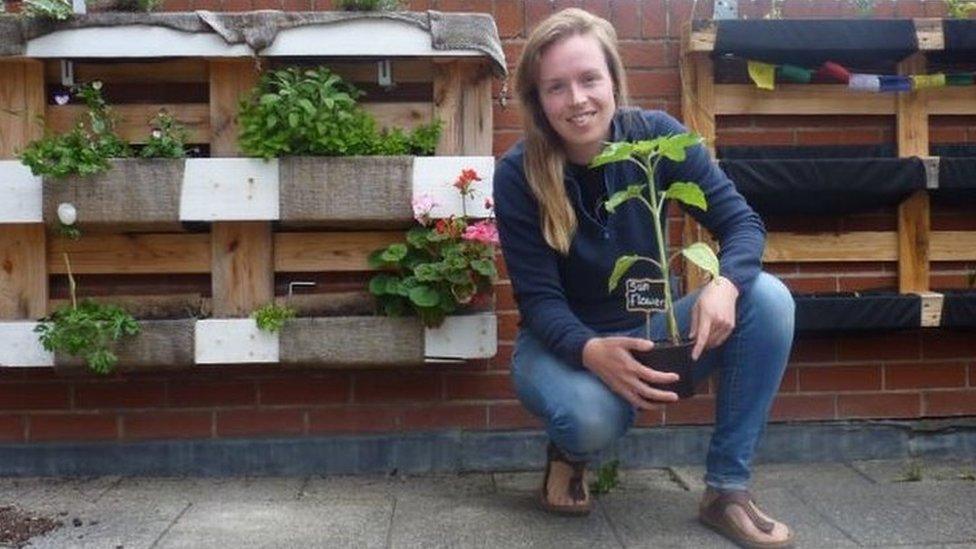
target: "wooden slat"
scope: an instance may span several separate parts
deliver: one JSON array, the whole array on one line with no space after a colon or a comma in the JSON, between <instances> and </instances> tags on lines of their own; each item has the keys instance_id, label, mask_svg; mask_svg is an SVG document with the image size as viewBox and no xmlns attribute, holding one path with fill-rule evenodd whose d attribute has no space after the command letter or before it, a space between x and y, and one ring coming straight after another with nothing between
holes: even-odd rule
<instances>
[{"instance_id":1,"label":"wooden slat","mask_svg":"<svg viewBox=\"0 0 976 549\"><path fill-rule=\"evenodd\" d=\"M470 62L461 62L464 69L464 87L462 93L462 136L463 142L461 154L468 155L492 155L493 125L492 98L491 94L492 76L491 69L487 63L483 62L472 61Z\"/></svg>"},{"instance_id":2,"label":"wooden slat","mask_svg":"<svg viewBox=\"0 0 976 549\"><path fill-rule=\"evenodd\" d=\"M951 86L930 91L927 98L928 106L929 115L971 115L976 114L976 86Z\"/></svg>"},{"instance_id":3,"label":"wooden slat","mask_svg":"<svg viewBox=\"0 0 976 549\"><path fill-rule=\"evenodd\" d=\"M238 156L237 139L238 134L237 115L239 101L256 85L260 74L254 60L244 59L233 60L211 60L209 66L210 96L210 108L209 112L210 130L211 156Z\"/></svg>"},{"instance_id":4,"label":"wooden slat","mask_svg":"<svg viewBox=\"0 0 976 549\"><path fill-rule=\"evenodd\" d=\"M896 94L884 94L865 92L854 92L844 85L778 84L775 91L765 91L748 84L718 84L716 88L716 115L891 115L895 113Z\"/></svg>"},{"instance_id":5,"label":"wooden slat","mask_svg":"<svg viewBox=\"0 0 976 549\"><path fill-rule=\"evenodd\" d=\"M434 116L442 121L442 134L436 150L436 155L461 155L463 148L463 101L462 97L463 81L463 65L458 61L435 63L434 94Z\"/></svg>"},{"instance_id":6,"label":"wooden slat","mask_svg":"<svg viewBox=\"0 0 976 549\"><path fill-rule=\"evenodd\" d=\"M119 119L116 131L124 139L132 143L144 143L148 140L151 129L149 123L161 109L164 109L188 129L188 143L208 143L210 139L210 113L208 104L185 103L187 104L138 104L116 105L111 107ZM69 131L84 115L88 110L82 105L66 105L47 107L46 125L49 130L58 133Z\"/></svg>"},{"instance_id":7,"label":"wooden slat","mask_svg":"<svg viewBox=\"0 0 976 549\"><path fill-rule=\"evenodd\" d=\"M0 319L37 319L46 315L48 295L47 276L45 261L45 239L44 226L40 224L7 224L0 226Z\"/></svg>"},{"instance_id":8,"label":"wooden slat","mask_svg":"<svg viewBox=\"0 0 976 549\"><path fill-rule=\"evenodd\" d=\"M280 361L286 364L309 364L339 366L422 365L424 357L424 327L414 318L365 317L301 318L287 322L281 332Z\"/></svg>"},{"instance_id":9,"label":"wooden slat","mask_svg":"<svg viewBox=\"0 0 976 549\"><path fill-rule=\"evenodd\" d=\"M27 59L23 60L0 60L0 158L14 158L30 142L43 136L43 127L37 118L44 113L44 76L42 63L38 60Z\"/></svg>"},{"instance_id":10,"label":"wooden slat","mask_svg":"<svg viewBox=\"0 0 976 549\"><path fill-rule=\"evenodd\" d=\"M899 250L899 292L904 293L929 291L929 252L930 212L929 195L925 190L919 190L898 206ZM925 100L928 93L925 89L897 95L897 142L899 157L924 156L928 154L929 139L928 116ZM916 53L898 65L898 73L905 75L926 73L926 63L924 54Z\"/></svg>"},{"instance_id":11,"label":"wooden slat","mask_svg":"<svg viewBox=\"0 0 976 549\"><path fill-rule=\"evenodd\" d=\"M976 232L968 231L933 231L931 235L930 248L930 261L976 261Z\"/></svg>"},{"instance_id":12,"label":"wooden slat","mask_svg":"<svg viewBox=\"0 0 976 549\"><path fill-rule=\"evenodd\" d=\"M134 337L125 338L111 345L118 359L115 369L120 372L153 371L187 369L193 366L195 346L194 329L196 318L173 320L149 320L140 321L140 333ZM61 373L78 373L87 372L87 367L83 360L58 353L55 357L55 368Z\"/></svg>"},{"instance_id":13,"label":"wooden slat","mask_svg":"<svg viewBox=\"0 0 976 549\"><path fill-rule=\"evenodd\" d=\"M330 59L326 58L317 60L320 64L325 65L348 82L355 83L377 83L378 75L378 60L370 60L350 61L346 59ZM418 58L414 59L391 59L393 83L403 83L432 82L433 74L433 62L429 59ZM285 63L273 62L271 67L289 66Z\"/></svg>"},{"instance_id":14,"label":"wooden slat","mask_svg":"<svg viewBox=\"0 0 976 549\"><path fill-rule=\"evenodd\" d=\"M66 241L60 238L51 240L47 256L48 271L53 274L66 274L61 252L67 250L70 254L73 273L78 274L119 274L182 273L209 273L211 259L210 234L145 234L133 235L111 234L87 234L77 241Z\"/></svg>"},{"instance_id":15,"label":"wooden slat","mask_svg":"<svg viewBox=\"0 0 976 549\"><path fill-rule=\"evenodd\" d=\"M936 327L941 324L941 320L944 298L943 294L934 292L918 292L922 302L921 307L921 327Z\"/></svg>"},{"instance_id":16,"label":"wooden slat","mask_svg":"<svg viewBox=\"0 0 976 549\"><path fill-rule=\"evenodd\" d=\"M418 126L432 121L434 114L434 108L431 103L421 102L404 102L400 103L365 103L361 106L375 118L379 127L412 129Z\"/></svg>"},{"instance_id":17,"label":"wooden slat","mask_svg":"<svg viewBox=\"0 0 976 549\"><path fill-rule=\"evenodd\" d=\"M690 32L683 32L683 40L687 40L686 52L710 52L714 50L717 33L717 27L713 24L708 27Z\"/></svg>"},{"instance_id":18,"label":"wooden slat","mask_svg":"<svg viewBox=\"0 0 976 549\"><path fill-rule=\"evenodd\" d=\"M891 261L897 260L898 246L898 235L894 232L865 232L848 233L786 233L772 232L767 235L767 243L763 261L771 263L790 262L846 262Z\"/></svg>"},{"instance_id":19,"label":"wooden slat","mask_svg":"<svg viewBox=\"0 0 976 549\"><path fill-rule=\"evenodd\" d=\"M179 58L137 63L120 63L112 62L104 63L75 61L73 67L75 82L84 82L99 80L106 84L161 82L208 82L208 67L206 59L192 58ZM60 62L56 60L45 60L45 72L49 82L60 82Z\"/></svg>"},{"instance_id":20,"label":"wooden slat","mask_svg":"<svg viewBox=\"0 0 976 549\"><path fill-rule=\"evenodd\" d=\"M274 244L275 256L274 260L275 270L281 272L357 271L370 270L367 261L367 256L375 250L403 240L403 233L399 231L392 232L345 232L323 233L276 233Z\"/></svg>"}]
</instances>

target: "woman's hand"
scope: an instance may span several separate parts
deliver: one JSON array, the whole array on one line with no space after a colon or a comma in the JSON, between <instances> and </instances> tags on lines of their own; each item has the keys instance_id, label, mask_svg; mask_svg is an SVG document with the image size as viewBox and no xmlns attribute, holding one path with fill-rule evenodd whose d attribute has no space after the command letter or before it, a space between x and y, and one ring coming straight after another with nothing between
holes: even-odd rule
<instances>
[{"instance_id":1,"label":"woman's hand","mask_svg":"<svg viewBox=\"0 0 976 549\"><path fill-rule=\"evenodd\" d=\"M673 402L678 400L676 393L651 387L646 383L665 384L674 383L679 379L677 374L657 371L643 365L631 355L630 350L647 351L653 347L653 343L643 339L624 337L597 337L589 339L583 349L583 364L592 371L612 390L624 398L638 409L650 409L654 402Z\"/></svg>"},{"instance_id":2,"label":"woman's hand","mask_svg":"<svg viewBox=\"0 0 976 549\"><path fill-rule=\"evenodd\" d=\"M724 277L719 277L706 284L691 312L691 325L689 337L696 341L692 353L692 360L698 360L704 350L714 348L720 345L728 338L735 326L736 310L736 302L739 292L733 283Z\"/></svg>"}]
</instances>

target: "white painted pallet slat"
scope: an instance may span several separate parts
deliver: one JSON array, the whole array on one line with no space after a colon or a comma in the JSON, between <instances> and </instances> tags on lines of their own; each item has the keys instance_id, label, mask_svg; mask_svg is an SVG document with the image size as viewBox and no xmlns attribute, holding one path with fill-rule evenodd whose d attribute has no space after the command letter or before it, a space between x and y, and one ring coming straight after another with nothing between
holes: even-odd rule
<instances>
[{"instance_id":1,"label":"white painted pallet slat","mask_svg":"<svg viewBox=\"0 0 976 549\"><path fill-rule=\"evenodd\" d=\"M415 157L413 168L413 195L415 199L425 194L430 196L438 206L431 211L431 218L444 218L454 215L461 215L465 209L469 217L481 218L488 217L489 211L485 207L485 199L492 195L492 183L495 161L492 156L439 156L435 157ZM473 197L468 198L463 205L460 194L454 184L463 169L474 169L482 180L473 184L476 191Z\"/></svg>"},{"instance_id":2,"label":"white painted pallet slat","mask_svg":"<svg viewBox=\"0 0 976 549\"><path fill-rule=\"evenodd\" d=\"M277 220L280 216L280 205L279 168L277 158L267 161L249 158L209 158L186 160L180 200L180 221L246 221Z\"/></svg>"},{"instance_id":3,"label":"white painted pallet slat","mask_svg":"<svg viewBox=\"0 0 976 549\"><path fill-rule=\"evenodd\" d=\"M207 319L198 321L195 326L195 363L200 364L263 363L275 363L279 361L279 335L259 330L254 319Z\"/></svg>"},{"instance_id":4,"label":"white painted pallet slat","mask_svg":"<svg viewBox=\"0 0 976 549\"><path fill-rule=\"evenodd\" d=\"M33 175L29 169L17 160L0 160L0 224L13 223L43 223L43 199L41 178Z\"/></svg>"},{"instance_id":5,"label":"white painted pallet slat","mask_svg":"<svg viewBox=\"0 0 976 549\"><path fill-rule=\"evenodd\" d=\"M425 356L432 361L440 359L470 359L489 358L495 355L497 351L497 320L496 315L489 313L449 316L439 328L429 328L425 330Z\"/></svg>"},{"instance_id":6,"label":"white painted pallet slat","mask_svg":"<svg viewBox=\"0 0 976 549\"><path fill-rule=\"evenodd\" d=\"M54 367L54 353L45 350L39 340L39 334L34 331L38 323L34 322L23 322L9 321L0 323L0 367Z\"/></svg>"}]
</instances>

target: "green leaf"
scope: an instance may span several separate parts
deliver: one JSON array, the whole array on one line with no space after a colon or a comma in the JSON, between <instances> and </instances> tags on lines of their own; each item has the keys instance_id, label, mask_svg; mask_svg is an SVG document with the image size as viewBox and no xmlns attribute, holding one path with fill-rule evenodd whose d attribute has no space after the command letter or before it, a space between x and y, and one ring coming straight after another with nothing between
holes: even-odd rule
<instances>
[{"instance_id":1,"label":"green leaf","mask_svg":"<svg viewBox=\"0 0 976 549\"><path fill-rule=\"evenodd\" d=\"M613 194L604 204L607 211L612 214L618 206L631 199L639 197L644 188L646 188L646 184L629 185L625 190L619 191Z\"/></svg>"},{"instance_id":2,"label":"green leaf","mask_svg":"<svg viewBox=\"0 0 976 549\"><path fill-rule=\"evenodd\" d=\"M690 245L682 250L682 255L693 263L711 274L713 278L719 277L719 263L718 259L710 247L701 242L697 242Z\"/></svg>"},{"instance_id":3,"label":"green leaf","mask_svg":"<svg viewBox=\"0 0 976 549\"><path fill-rule=\"evenodd\" d=\"M686 158L686 149L701 143L701 138L695 134L687 133L683 133L670 136L662 140L660 144L660 154L669 159L676 162L683 162Z\"/></svg>"},{"instance_id":4,"label":"green leaf","mask_svg":"<svg viewBox=\"0 0 976 549\"><path fill-rule=\"evenodd\" d=\"M637 155L642 159L646 158L649 155L657 150L663 137L659 137L654 139L638 141L633 143L633 154Z\"/></svg>"},{"instance_id":5,"label":"green leaf","mask_svg":"<svg viewBox=\"0 0 976 549\"><path fill-rule=\"evenodd\" d=\"M612 292L617 286L623 275L630 269L632 265L638 261L639 256L635 255L626 255L618 258L616 262L608 283L608 292Z\"/></svg>"},{"instance_id":6,"label":"green leaf","mask_svg":"<svg viewBox=\"0 0 976 549\"><path fill-rule=\"evenodd\" d=\"M707 212L707 204L705 196L700 187L696 183L682 182L673 182L664 195L664 199L674 199L690 206L696 207Z\"/></svg>"},{"instance_id":7,"label":"green leaf","mask_svg":"<svg viewBox=\"0 0 976 549\"><path fill-rule=\"evenodd\" d=\"M409 293L409 298L412 303L419 307L433 307L437 306L440 300L440 296L436 290L428 286L420 285L411 289Z\"/></svg>"},{"instance_id":8,"label":"green leaf","mask_svg":"<svg viewBox=\"0 0 976 549\"><path fill-rule=\"evenodd\" d=\"M479 259L471 261L471 267L480 274L490 279L494 279L497 275L497 271L494 261L487 259Z\"/></svg>"},{"instance_id":9,"label":"green leaf","mask_svg":"<svg viewBox=\"0 0 976 549\"><path fill-rule=\"evenodd\" d=\"M303 97L298 100L298 105L302 107L309 115L315 115L316 110L312 102L308 99Z\"/></svg>"},{"instance_id":10,"label":"green leaf","mask_svg":"<svg viewBox=\"0 0 976 549\"><path fill-rule=\"evenodd\" d=\"M408 250L406 245L401 243L393 243L380 254L380 258L384 261L390 263L396 263L406 257Z\"/></svg>"},{"instance_id":11,"label":"green leaf","mask_svg":"<svg viewBox=\"0 0 976 549\"><path fill-rule=\"evenodd\" d=\"M608 144L591 162L589 167L594 168L607 164L626 160L631 156L633 149L633 144L629 142L618 142Z\"/></svg>"},{"instance_id":12,"label":"green leaf","mask_svg":"<svg viewBox=\"0 0 976 549\"><path fill-rule=\"evenodd\" d=\"M288 114L288 123L291 128L297 128L300 122L300 118L298 114L294 112Z\"/></svg>"},{"instance_id":13,"label":"green leaf","mask_svg":"<svg viewBox=\"0 0 976 549\"><path fill-rule=\"evenodd\" d=\"M368 287L371 294L377 296L381 296L387 293L387 286L392 276L387 274L378 274L371 278Z\"/></svg>"},{"instance_id":14,"label":"green leaf","mask_svg":"<svg viewBox=\"0 0 976 549\"><path fill-rule=\"evenodd\" d=\"M409 230L406 235L406 241L412 246L416 248L422 248L426 245L428 233L432 231L425 227L414 227Z\"/></svg>"},{"instance_id":15,"label":"green leaf","mask_svg":"<svg viewBox=\"0 0 976 549\"><path fill-rule=\"evenodd\" d=\"M414 273L417 279L417 280L425 282L434 282L444 279L441 271L436 264L426 263L418 265L414 268Z\"/></svg>"}]
</instances>

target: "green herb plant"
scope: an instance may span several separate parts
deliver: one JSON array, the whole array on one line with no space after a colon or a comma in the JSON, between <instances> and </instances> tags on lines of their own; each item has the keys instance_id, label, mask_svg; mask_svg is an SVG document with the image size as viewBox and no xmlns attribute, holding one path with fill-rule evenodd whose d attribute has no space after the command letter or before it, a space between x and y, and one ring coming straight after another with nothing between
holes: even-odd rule
<instances>
[{"instance_id":1,"label":"green herb plant","mask_svg":"<svg viewBox=\"0 0 976 549\"><path fill-rule=\"evenodd\" d=\"M460 215L432 222L428 214L436 205L427 197L414 201L414 214L421 225L408 230L405 243L396 243L372 253L369 258L370 266L385 270L370 280L368 289L376 297L380 312L389 316L402 316L413 310L427 327L436 327L443 323L445 317L464 306L477 304L490 299L493 284L497 276L494 259L498 241L497 231L492 218L476 221L468 217L466 210ZM475 194L473 183L481 180L474 170L464 170L454 185L465 199Z\"/></svg>"},{"instance_id":2,"label":"green herb plant","mask_svg":"<svg viewBox=\"0 0 976 549\"><path fill-rule=\"evenodd\" d=\"M188 138L188 132L174 117L165 110L161 110L154 118L150 124L152 128L148 142L139 152L139 156L143 158L182 158L186 157L185 143Z\"/></svg>"},{"instance_id":3,"label":"green herb plant","mask_svg":"<svg viewBox=\"0 0 976 549\"><path fill-rule=\"evenodd\" d=\"M970 0L944 0L949 17L955 19L965 19L969 17L969 13L976 10L976 1Z\"/></svg>"},{"instance_id":4,"label":"green herb plant","mask_svg":"<svg viewBox=\"0 0 976 549\"><path fill-rule=\"evenodd\" d=\"M596 480L590 483L590 491L595 495L606 494L619 486L619 460L612 460L601 465L597 472Z\"/></svg>"},{"instance_id":5,"label":"green herb plant","mask_svg":"<svg viewBox=\"0 0 976 549\"><path fill-rule=\"evenodd\" d=\"M873 15L877 0L850 0L851 3L860 17L869 17Z\"/></svg>"},{"instance_id":6,"label":"green herb plant","mask_svg":"<svg viewBox=\"0 0 976 549\"><path fill-rule=\"evenodd\" d=\"M403 2L400 0L336 0L336 9L350 11L393 11L403 9Z\"/></svg>"},{"instance_id":7,"label":"green herb plant","mask_svg":"<svg viewBox=\"0 0 976 549\"><path fill-rule=\"evenodd\" d=\"M670 199L703 210L708 209L704 194L698 185L692 182L674 182L665 190L661 190L654 184L656 170L663 159L681 163L686 159L687 149L701 143L700 137L689 132L642 141L609 143L591 162L591 168L617 162L630 162L638 166L645 177L645 182L633 184L613 194L604 204L610 214L628 200L636 200L645 206L650 215L658 251L657 258L633 254L618 257L608 281L608 289L612 292L629 269L638 262L646 262L655 266L661 274L664 288L664 305L670 342L676 345L680 344L680 337L674 313L670 281L670 264L679 254L715 277L719 276L719 262L713 251L706 244L699 242L693 243L668 257L662 224L666 222L666 201Z\"/></svg>"},{"instance_id":8,"label":"green herb plant","mask_svg":"<svg viewBox=\"0 0 976 549\"><path fill-rule=\"evenodd\" d=\"M285 322L285 321L296 316L295 310L287 306L279 305L273 303L269 303L254 311L252 315L259 329L272 333L279 333Z\"/></svg>"},{"instance_id":9,"label":"green herb plant","mask_svg":"<svg viewBox=\"0 0 976 549\"><path fill-rule=\"evenodd\" d=\"M63 258L66 266L71 300L70 306L61 307L48 317L40 321L35 329L42 345L47 351L54 352L59 351L83 359L91 370L100 374L109 374L119 360L111 349L112 343L123 338L137 335L140 331L140 327L133 317L118 306L101 304L85 299L79 304L77 297L77 285L72 273L71 265L68 253L64 251ZM61 223L59 227L62 235L67 238L76 239L80 237L80 231L71 223L67 224Z\"/></svg>"},{"instance_id":10,"label":"green herb plant","mask_svg":"<svg viewBox=\"0 0 976 549\"><path fill-rule=\"evenodd\" d=\"M115 132L116 118L101 94L102 84L99 80L72 87L71 93L81 98L87 107L86 120L78 121L75 127L67 133L56 135L49 135L28 145L21 153L21 162L29 167L35 176L48 176L54 178L59 178L71 175L94 175L111 169L109 158L131 157L131 148Z\"/></svg>"},{"instance_id":11,"label":"green herb plant","mask_svg":"<svg viewBox=\"0 0 976 549\"><path fill-rule=\"evenodd\" d=\"M70 0L24 0L23 5L23 12L25 16L34 18L49 19L61 21L69 19L73 16L73 7Z\"/></svg>"},{"instance_id":12,"label":"green herb plant","mask_svg":"<svg viewBox=\"0 0 976 549\"><path fill-rule=\"evenodd\" d=\"M245 154L268 159L288 155L348 156L353 155L432 155L440 136L441 124L437 121L421 126L409 133L401 129L379 130L374 118L357 104L356 100L363 93L325 67L306 69L290 67L264 73L249 97L241 102L238 119L241 127L238 143Z\"/></svg>"}]
</instances>

